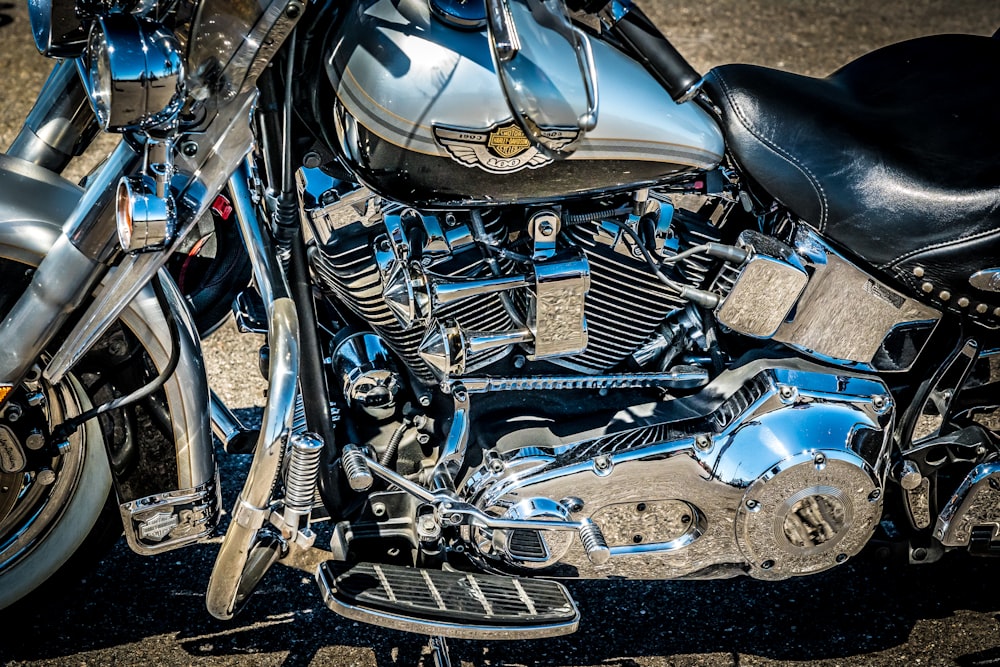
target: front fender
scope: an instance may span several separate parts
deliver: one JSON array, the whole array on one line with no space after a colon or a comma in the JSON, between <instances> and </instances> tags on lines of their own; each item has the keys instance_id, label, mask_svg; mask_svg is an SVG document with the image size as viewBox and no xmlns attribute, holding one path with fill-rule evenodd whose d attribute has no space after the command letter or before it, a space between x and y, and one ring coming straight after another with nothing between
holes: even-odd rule
<instances>
[{"instance_id":1,"label":"front fender","mask_svg":"<svg viewBox=\"0 0 1000 667\"><path fill-rule=\"evenodd\" d=\"M153 289L147 284L119 318L122 324L137 338L158 371L166 366L175 344L180 346L180 362L163 388L173 439L172 461L159 460L140 463L141 471L112 471L127 539L134 551L145 554L157 553L189 544L211 535L217 524L221 503L210 429L208 384L197 331L184 300L168 272L160 270L159 281L180 335L177 341ZM61 234L61 227L83 190L51 172L24 161L0 153L0 256L36 267ZM164 460L172 453L158 455Z\"/></svg>"}]
</instances>

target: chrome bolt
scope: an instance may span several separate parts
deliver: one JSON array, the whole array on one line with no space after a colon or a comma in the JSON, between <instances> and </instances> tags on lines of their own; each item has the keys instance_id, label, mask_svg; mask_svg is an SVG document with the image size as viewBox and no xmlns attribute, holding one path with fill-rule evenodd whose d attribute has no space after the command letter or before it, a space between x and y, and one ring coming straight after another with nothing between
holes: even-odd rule
<instances>
[{"instance_id":1,"label":"chrome bolt","mask_svg":"<svg viewBox=\"0 0 1000 667\"><path fill-rule=\"evenodd\" d=\"M773 568L775 564L776 563L772 560L765 560L765 561L761 563L760 567L764 570L769 570Z\"/></svg>"},{"instance_id":2,"label":"chrome bolt","mask_svg":"<svg viewBox=\"0 0 1000 667\"><path fill-rule=\"evenodd\" d=\"M44 434L38 429L34 429L25 437L25 441L24 443L27 448L31 450L39 450L43 448L46 442Z\"/></svg>"},{"instance_id":3,"label":"chrome bolt","mask_svg":"<svg viewBox=\"0 0 1000 667\"><path fill-rule=\"evenodd\" d=\"M524 367L527 361L525 356L521 355L515 355L513 362L515 368L520 369Z\"/></svg>"},{"instance_id":4,"label":"chrome bolt","mask_svg":"<svg viewBox=\"0 0 1000 667\"><path fill-rule=\"evenodd\" d=\"M752 512L756 512L760 510L761 506L759 502L752 499L748 499L745 504L747 509Z\"/></svg>"},{"instance_id":5,"label":"chrome bolt","mask_svg":"<svg viewBox=\"0 0 1000 667\"><path fill-rule=\"evenodd\" d=\"M50 469L42 469L37 472L35 478L36 482L44 486L51 486L56 480L56 473Z\"/></svg>"},{"instance_id":6,"label":"chrome bolt","mask_svg":"<svg viewBox=\"0 0 1000 667\"><path fill-rule=\"evenodd\" d=\"M3 412L3 417L12 423L16 422L23 415L23 408L19 403L13 402L9 402Z\"/></svg>"},{"instance_id":7,"label":"chrome bolt","mask_svg":"<svg viewBox=\"0 0 1000 667\"><path fill-rule=\"evenodd\" d=\"M820 470L825 467L827 461L826 456L822 453L816 453L814 456L813 462L816 468Z\"/></svg>"},{"instance_id":8,"label":"chrome bolt","mask_svg":"<svg viewBox=\"0 0 1000 667\"><path fill-rule=\"evenodd\" d=\"M377 502L372 504L372 511L373 515L377 517L382 517L386 515L387 509L384 503L380 502Z\"/></svg>"},{"instance_id":9,"label":"chrome bolt","mask_svg":"<svg viewBox=\"0 0 1000 667\"><path fill-rule=\"evenodd\" d=\"M793 399L796 393L795 388L788 386L781 386L779 390L779 394L781 398L785 400L789 400Z\"/></svg>"},{"instance_id":10,"label":"chrome bolt","mask_svg":"<svg viewBox=\"0 0 1000 667\"><path fill-rule=\"evenodd\" d=\"M460 525L463 521L463 516L459 513L455 513L449 516L449 521L454 525Z\"/></svg>"},{"instance_id":11,"label":"chrome bolt","mask_svg":"<svg viewBox=\"0 0 1000 667\"><path fill-rule=\"evenodd\" d=\"M421 394L418 398L418 403L423 407L429 407L432 401L432 398L430 394Z\"/></svg>"},{"instance_id":12,"label":"chrome bolt","mask_svg":"<svg viewBox=\"0 0 1000 667\"><path fill-rule=\"evenodd\" d=\"M881 491L878 489L874 489L868 496L869 502L874 502L878 501L881 497Z\"/></svg>"},{"instance_id":13,"label":"chrome bolt","mask_svg":"<svg viewBox=\"0 0 1000 667\"><path fill-rule=\"evenodd\" d=\"M286 14L289 18L294 19L298 18L301 13L302 6L294 3L289 5L285 11Z\"/></svg>"},{"instance_id":14,"label":"chrome bolt","mask_svg":"<svg viewBox=\"0 0 1000 667\"><path fill-rule=\"evenodd\" d=\"M605 455L601 455L595 459L595 465L598 470L604 471L608 470L611 466L611 462L609 457Z\"/></svg>"},{"instance_id":15,"label":"chrome bolt","mask_svg":"<svg viewBox=\"0 0 1000 667\"><path fill-rule=\"evenodd\" d=\"M848 555L845 553L841 553L837 555L835 559L836 563L840 564L844 562L848 559Z\"/></svg>"},{"instance_id":16,"label":"chrome bolt","mask_svg":"<svg viewBox=\"0 0 1000 667\"><path fill-rule=\"evenodd\" d=\"M695 447L699 450L703 451L707 451L711 449L713 443L711 437L706 435L700 435L695 438Z\"/></svg>"},{"instance_id":17,"label":"chrome bolt","mask_svg":"<svg viewBox=\"0 0 1000 667\"><path fill-rule=\"evenodd\" d=\"M186 141L181 144L181 151L184 156L191 158L195 157L198 153L199 149L198 143L194 141Z\"/></svg>"},{"instance_id":18,"label":"chrome bolt","mask_svg":"<svg viewBox=\"0 0 1000 667\"><path fill-rule=\"evenodd\" d=\"M424 540L432 540L436 539L440 536L441 530L439 525L432 514L424 514L418 518L418 523L417 527L418 535Z\"/></svg>"},{"instance_id":19,"label":"chrome bolt","mask_svg":"<svg viewBox=\"0 0 1000 667\"><path fill-rule=\"evenodd\" d=\"M900 485L903 489L908 491L916 489L922 482L923 478L916 464L911 461L905 461L900 472Z\"/></svg>"},{"instance_id":20,"label":"chrome bolt","mask_svg":"<svg viewBox=\"0 0 1000 667\"><path fill-rule=\"evenodd\" d=\"M575 497L568 497L561 500L560 504L564 506L569 512L574 513L582 511L584 507L584 502L582 499Z\"/></svg>"},{"instance_id":21,"label":"chrome bolt","mask_svg":"<svg viewBox=\"0 0 1000 667\"><path fill-rule=\"evenodd\" d=\"M420 445L425 445L429 443L430 439L430 435L423 433L418 433L416 437L417 441Z\"/></svg>"},{"instance_id":22,"label":"chrome bolt","mask_svg":"<svg viewBox=\"0 0 1000 667\"><path fill-rule=\"evenodd\" d=\"M503 461L498 458L492 458L489 462L489 470L495 474L499 474L503 472L505 468Z\"/></svg>"},{"instance_id":23,"label":"chrome bolt","mask_svg":"<svg viewBox=\"0 0 1000 667\"><path fill-rule=\"evenodd\" d=\"M303 158L303 166L310 169L314 169L319 167L322 164L321 157L316 151L308 151Z\"/></svg>"},{"instance_id":24,"label":"chrome bolt","mask_svg":"<svg viewBox=\"0 0 1000 667\"><path fill-rule=\"evenodd\" d=\"M877 395L872 397L872 405L876 411L881 411L887 407L888 403L887 399L883 396Z\"/></svg>"},{"instance_id":25,"label":"chrome bolt","mask_svg":"<svg viewBox=\"0 0 1000 667\"><path fill-rule=\"evenodd\" d=\"M555 232L555 228L551 221L547 220L543 220L539 222L537 229L539 233L543 236L550 236Z\"/></svg>"}]
</instances>

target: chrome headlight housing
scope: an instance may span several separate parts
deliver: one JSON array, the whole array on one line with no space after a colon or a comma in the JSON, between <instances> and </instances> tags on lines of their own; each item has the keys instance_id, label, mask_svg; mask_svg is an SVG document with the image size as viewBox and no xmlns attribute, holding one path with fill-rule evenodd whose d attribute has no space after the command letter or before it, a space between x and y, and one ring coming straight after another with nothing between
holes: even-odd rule
<instances>
[{"instance_id":1,"label":"chrome headlight housing","mask_svg":"<svg viewBox=\"0 0 1000 667\"><path fill-rule=\"evenodd\" d=\"M172 121L179 112L184 100L184 61L180 45L175 35L162 25L128 13L113 13L94 21L88 40L88 87L92 104L101 127L109 132L152 128Z\"/></svg>"}]
</instances>

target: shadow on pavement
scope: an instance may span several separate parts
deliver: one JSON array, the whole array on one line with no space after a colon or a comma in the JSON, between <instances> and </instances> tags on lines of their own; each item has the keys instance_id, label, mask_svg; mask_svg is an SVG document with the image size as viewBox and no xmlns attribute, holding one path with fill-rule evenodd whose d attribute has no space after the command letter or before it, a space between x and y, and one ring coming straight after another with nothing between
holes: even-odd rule
<instances>
[{"instance_id":1,"label":"shadow on pavement","mask_svg":"<svg viewBox=\"0 0 1000 667\"><path fill-rule=\"evenodd\" d=\"M14 8L14 4L5 2L0 4L0 29L1 29L14 22L14 18L6 12Z\"/></svg>"}]
</instances>

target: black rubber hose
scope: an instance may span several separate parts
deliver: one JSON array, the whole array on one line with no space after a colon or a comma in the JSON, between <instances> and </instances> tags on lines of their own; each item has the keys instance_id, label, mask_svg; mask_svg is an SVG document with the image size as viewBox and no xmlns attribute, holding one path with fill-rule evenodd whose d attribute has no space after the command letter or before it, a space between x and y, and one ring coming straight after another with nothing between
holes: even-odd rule
<instances>
[{"instance_id":1,"label":"black rubber hose","mask_svg":"<svg viewBox=\"0 0 1000 667\"><path fill-rule=\"evenodd\" d=\"M641 59L646 67L667 90L675 101L682 99L702 79L699 74L656 27L648 17L638 7L634 6L610 30L621 40Z\"/></svg>"},{"instance_id":2,"label":"black rubber hose","mask_svg":"<svg viewBox=\"0 0 1000 667\"><path fill-rule=\"evenodd\" d=\"M322 457L322 469L319 478L320 495L332 518L336 521L335 510L344 506L339 477L330 467L340 454L336 441L330 410L330 402L317 323L307 262L307 253L301 227L293 236L291 247L290 272L290 289L299 322L301 350L299 379L307 426L309 430L321 435L325 445Z\"/></svg>"}]
</instances>

